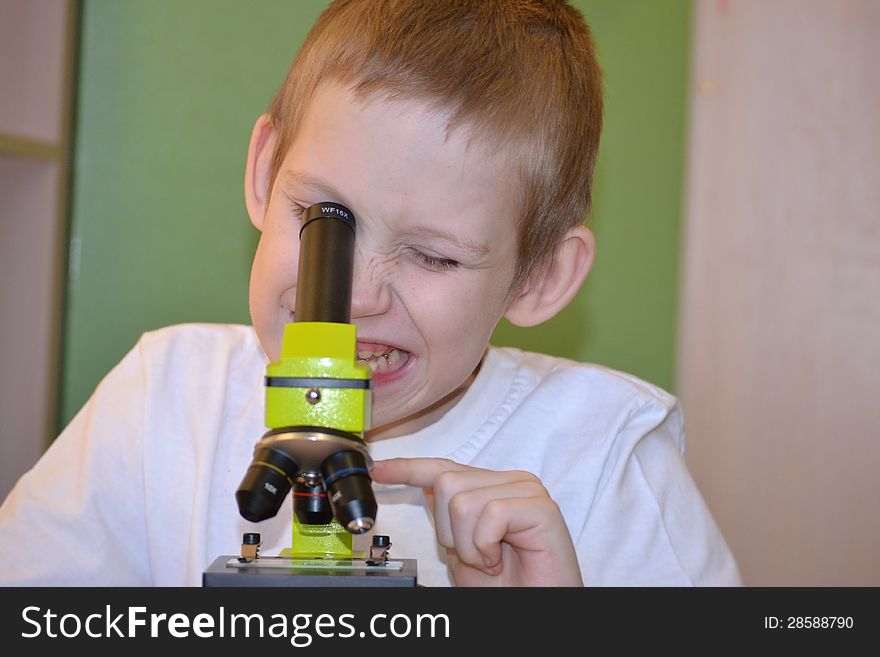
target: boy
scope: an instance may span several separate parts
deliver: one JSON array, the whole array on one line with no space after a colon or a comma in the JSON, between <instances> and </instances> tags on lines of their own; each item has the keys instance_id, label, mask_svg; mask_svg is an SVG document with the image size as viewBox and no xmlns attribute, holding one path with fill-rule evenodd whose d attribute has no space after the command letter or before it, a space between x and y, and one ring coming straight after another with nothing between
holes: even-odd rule
<instances>
[{"instance_id":1,"label":"boy","mask_svg":"<svg viewBox=\"0 0 880 657\"><path fill-rule=\"evenodd\" d=\"M30 555L31 559L6 559L0 569L3 583L199 584L202 570L218 555L236 553L243 531L261 531L265 554L275 554L290 542L290 499L274 519L253 525L238 517L232 497L264 428L262 379L266 363L279 357L283 327L294 318L300 222L304 208L321 201L341 202L356 213L358 224L351 320L357 325L359 358L373 368L373 428L367 436L376 465L372 471L379 507L375 533L392 535L395 556L417 558L420 584L432 585L738 585L736 566L682 462L681 414L673 397L628 375L517 350L488 348L489 335L502 316L523 327L546 321L570 302L590 270L594 238L581 222L586 213L601 123L601 78L587 27L575 10L559 1L519 0L456 2L345 0L331 4L308 36L269 112L257 120L250 143L244 183L248 213L261 235L251 275L251 327L191 325L149 333L102 382L95 394L34 470L23 477L0 511L0 546L6 556Z\"/></svg>"}]
</instances>

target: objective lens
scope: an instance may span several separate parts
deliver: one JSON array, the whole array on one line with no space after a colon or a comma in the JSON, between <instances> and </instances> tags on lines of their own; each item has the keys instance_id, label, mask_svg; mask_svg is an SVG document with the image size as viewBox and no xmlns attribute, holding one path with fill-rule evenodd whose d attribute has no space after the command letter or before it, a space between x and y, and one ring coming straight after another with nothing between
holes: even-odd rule
<instances>
[{"instance_id":1,"label":"objective lens","mask_svg":"<svg viewBox=\"0 0 880 657\"><path fill-rule=\"evenodd\" d=\"M332 455L323 462L321 469L329 500L337 521L350 532L354 534L361 534L371 529L375 521L377 506L364 456L360 452L350 451L342 451Z\"/></svg>"},{"instance_id":2,"label":"objective lens","mask_svg":"<svg viewBox=\"0 0 880 657\"><path fill-rule=\"evenodd\" d=\"M279 451L266 448L257 451L236 493L236 498L240 513L244 518L252 522L259 522L276 515L289 491L293 477L298 472L298 466L291 458Z\"/></svg>"},{"instance_id":3,"label":"objective lens","mask_svg":"<svg viewBox=\"0 0 880 657\"><path fill-rule=\"evenodd\" d=\"M293 494L294 515L301 524L312 525L325 525L331 523L333 519L333 512L323 486L310 486L298 482L294 485Z\"/></svg>"}]
</instances>

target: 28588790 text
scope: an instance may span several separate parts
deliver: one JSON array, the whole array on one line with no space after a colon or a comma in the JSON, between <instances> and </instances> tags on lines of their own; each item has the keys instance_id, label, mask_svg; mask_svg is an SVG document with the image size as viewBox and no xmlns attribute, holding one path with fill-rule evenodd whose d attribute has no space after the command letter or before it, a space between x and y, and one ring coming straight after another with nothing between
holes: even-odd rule
<instances>
[{"instance_id":1,"label":"28588790 text","mask_svg":"<svg viewBox=\"0 0 880 657\"><path fill-rule=\"evenodd\" d=\"M785 617L771 616L764 616L764 629L852 629L854 625L854 621L852 617L848 616L844 617L826 616L789 616Z\"/></svg>"}]
</instances>

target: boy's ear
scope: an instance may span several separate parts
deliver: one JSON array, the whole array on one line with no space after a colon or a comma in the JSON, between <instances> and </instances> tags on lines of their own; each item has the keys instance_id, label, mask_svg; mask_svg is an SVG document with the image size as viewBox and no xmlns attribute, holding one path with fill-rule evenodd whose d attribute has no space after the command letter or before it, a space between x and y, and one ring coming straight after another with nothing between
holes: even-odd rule
<instances>
[{"instance_id":1,"label":"boy's ear","mask_svg":"<svg viewBox=\"0 0 880 657\"><path fill-rule=\"evenodd\" d=\"M548 264L533 273L523 288L509 305L504 316L514 325L526 327L536 325L550 319L563 309L574 298L590 271L594 260L595 250L595 240L591 231L580 224L569 231L558 248L555 258Z\"/></svg>"},{"instance_id":2,"label":"boy's ear","mask_svg":"<svg viewBox=\"0 0 880 657\"><path fill-rule=\"evenodd\" d=\"M262 231L263 221L268 207L271 190L271 167L277 136L268 114L263 114L256 121L249 144L245 176L245 197L247 210L252 223L257 229Z\"/></svg>"}]
</instances>

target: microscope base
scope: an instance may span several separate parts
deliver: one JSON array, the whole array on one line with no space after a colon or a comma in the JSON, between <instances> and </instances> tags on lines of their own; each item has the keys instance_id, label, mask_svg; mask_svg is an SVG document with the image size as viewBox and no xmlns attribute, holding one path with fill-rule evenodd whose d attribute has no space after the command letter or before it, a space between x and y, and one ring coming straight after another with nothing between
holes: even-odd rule
<instances>
[{"instance_id":1,"label":"microscope base","mask_svg":"<svg viewBox=\"0 0 880 657\"><path fill-rule=\"evenodd\" d=\"M371 563L363 559L341 560L328 560L324 563L317 559L293 559L281 557L265 557L242 563L239 557L228 555L218 557L203 573L202 583L204 587L417 587L416 559L395 559L382 563Z\"/></svg>"}]
</instances>

